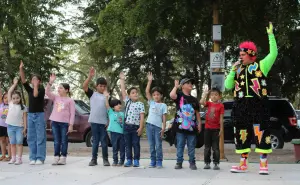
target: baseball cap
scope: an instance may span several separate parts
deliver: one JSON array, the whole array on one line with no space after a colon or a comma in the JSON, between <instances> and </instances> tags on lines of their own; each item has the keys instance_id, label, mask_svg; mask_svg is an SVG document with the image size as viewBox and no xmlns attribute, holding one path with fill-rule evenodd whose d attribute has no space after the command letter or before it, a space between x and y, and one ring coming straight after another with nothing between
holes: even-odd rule
<instances>
[{"instance_id":1,"label":"baseball cap","mask_svg":"<svg viewBox=\"0 0 300 185\"><path fill-rule=\"evenodd\" d=\"M181 86L188 82L191 82L193 85L195 81L193 78L183 78L180 82L180 84Z\"/></svg>"}]
</instances>

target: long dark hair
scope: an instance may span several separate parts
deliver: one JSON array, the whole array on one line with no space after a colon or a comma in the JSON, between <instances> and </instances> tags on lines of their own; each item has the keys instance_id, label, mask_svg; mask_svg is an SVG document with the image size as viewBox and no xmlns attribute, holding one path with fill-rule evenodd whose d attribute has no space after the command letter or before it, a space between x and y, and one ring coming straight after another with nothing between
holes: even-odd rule
<instances>
[{"instance_id":1,"label":"long dark hair","mask_svg":"<svg viewBox=\"0 0 300 185\"><path fill-rule=\"evenodd\" d=\"M20 103L19 103L21 107L21 110L24 110L25 108L25 106L23 105L21 92L17 90L13 91L13 92L11 96L13 96L15 94L19 96L20 98Z\"/></svg>"},{"instance_id":2,"label":"long dark hair","mask_svg":"<svg viewBox=\"0 0 300 185\"><path fill-rule=\"evenodd\" d=\"M4 105L4 98L6 94L7 96L7 92L5 92L2 96L2 102Z\"/></svg>"},{"instance_id":3,"label":"long dark hair","mask_svg":"<svg viewBox=\"0 0 300 185\"><path fill-rule=\"evenodd\" d=\"M67 92L69 93L67 93L69 97L71 97L70 86L68 83L62 83L59 85L63 86L64 89L69 91Z\"/></svg>"}]
</instances>

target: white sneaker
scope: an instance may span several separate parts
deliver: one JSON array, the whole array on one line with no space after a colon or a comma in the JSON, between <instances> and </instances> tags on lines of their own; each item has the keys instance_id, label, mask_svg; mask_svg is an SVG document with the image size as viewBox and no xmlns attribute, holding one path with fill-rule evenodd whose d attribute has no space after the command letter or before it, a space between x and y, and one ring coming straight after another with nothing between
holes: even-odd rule
<instances>
[{"instance_id":1,"label":"white sneaker","mask_svg":"<svg viewBox=\"0 0 300 185\"><path fill-rule=\"evenodd\" d=\"M58 165L59 161L60 161L60 157L59 156L55 156L54 159L53 163L51 164L54 165Z\"/></svg>"},{"instance_id":2,"label":"white sneaker","mask_svg":"<svg viewBox=\"0 0 300 185\"><path fill-rule=\"evenodd\" d=\"M43 165L45 163L43 161L39 160L38 159L35 163L35 165Z\"/></svg>"},{"instance_id":3,"label":"white sneaker","mask_svg":"<svg viewBox=\"0 0 300 185\"><path fill-rule=\"evenodd\" d=\"M17 157L17 159L15 163L13 164L18 165L22 164L22 159L19 157Z\"/></svg>"},{"instance_id":4,"label":"white sneaker","mask_svg":"<svg viewBox=\"0 0 300 185\"><path fill-rule=\"evenodd\" d=\"M35 165L36 163L36 161L32 160L32 162L31 160L29 164L31 165Z\"/></svg>"},{"instance_id":5,"label":"white sneaker","mask_svg":"<svg viewBox=\"0 0 300 185\"><path fill-rule=\"evenodd\" d=\"M17 161L15 160L17 159L13 158L7 163L9 164L13 164Z\"/></svg>"},{"instance_id":6,"label":"white sneaker","mask_svg":"<svg viewBox=\"0 0 300 185\"><path fill-rule=\"evenodd\" d=\"M65 165L66 163L66 157L61 157L58 162L58 165Z\"/></svg>"}]
</instances>

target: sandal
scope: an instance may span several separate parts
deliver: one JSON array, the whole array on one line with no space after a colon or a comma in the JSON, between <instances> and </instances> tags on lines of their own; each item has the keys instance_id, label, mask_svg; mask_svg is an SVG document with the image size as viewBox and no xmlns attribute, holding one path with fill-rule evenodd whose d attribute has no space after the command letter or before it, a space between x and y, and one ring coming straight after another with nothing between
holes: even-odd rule
<instances>
[{"instance_id":1,"label":"sandal","mask_svg":"<svg viewBox=\"0 0 300 185\"><path fill-rule=\"evenodd\" d=\"M5 155L1 157L0 160L1 161L2 161L7 157Z\"/></svg>"},{"instance_id":2,"label":"sandal","mask_svg":"<svg viewBox=\"0 0 300 185\"><path fill-rule=\"evenodd\" d=\"M11 157L7 157L2 161L6 161L7 162L11 160Z\"/></svg>"}]
</instances>

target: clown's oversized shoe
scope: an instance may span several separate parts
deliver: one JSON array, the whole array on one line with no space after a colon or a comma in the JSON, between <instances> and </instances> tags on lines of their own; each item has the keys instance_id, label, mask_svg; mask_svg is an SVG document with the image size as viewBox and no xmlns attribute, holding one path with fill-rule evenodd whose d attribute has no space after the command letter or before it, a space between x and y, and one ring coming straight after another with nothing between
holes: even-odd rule
<instances>
[{"instance_id":1,"label":"clown's oversized shoe","mask_svg":"<svg viewBox=\"0 0 300 185\"><path fill-rule=\"evenodd\" d=\"M241 157L240 164L239 166L232 166L231 170L229 170L233 173L243 173L247 172L248 169L247 160L248 159L242 158Z\"/></svg>"},{"instance_id":2,"label":"clown's oversized shoe","mask_svg":"<svg viewBox=\"0 0 300 185\"><path fill-rule=\"evenodd\" d=\"M268 167L268 163L267 159L261 159L260 162L260 167L259 174L262 175L269 175Z\"/></svg>"}]
</instances>

